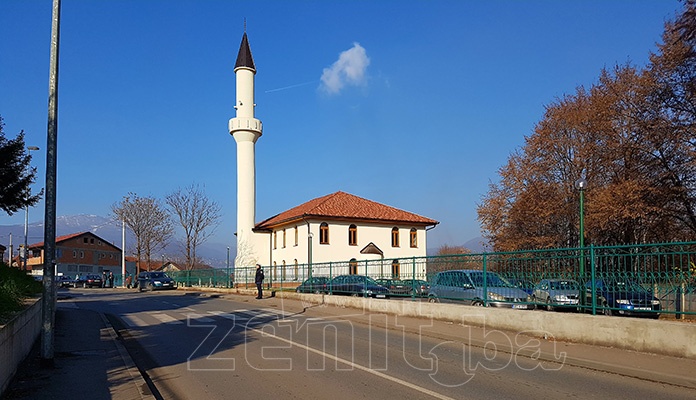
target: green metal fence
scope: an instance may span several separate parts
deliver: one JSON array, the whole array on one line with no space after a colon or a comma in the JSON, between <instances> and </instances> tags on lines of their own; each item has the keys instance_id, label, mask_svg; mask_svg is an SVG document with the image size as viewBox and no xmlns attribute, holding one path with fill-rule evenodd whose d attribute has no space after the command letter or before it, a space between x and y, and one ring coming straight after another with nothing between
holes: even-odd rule
<instances>
[{"instance_id":1,"label":"green metal fence","mask_svg":"<svg viewBox=\"0 0 696 400\"><path fill-rule=\"evenodd\" d=\"M658 313L677 316L696 315L696 242L648 244L619 246L590 246L583 249L575 248L403 258L342 261L321 263L263 266L265 274L264 286L277 290L293 290L304 281L312 277L323 277L330 279L340 275L363 275L375 279L389 279L408 280L413 289L394 293L392 297L404 296L415 299L428 293L416 290L417 281L427 281L433 285L433 279L439 272L455 270L476 270L484 272L484 286L487 277L496 274L528 294L527 302L543 305L542 299L534 298L535 289L544 280L560 279L577 283L577 308L585 312L630 314L636 312L655 317ZM225 269L182 271L169 273L180 285L218 287L254 287L255 268L236 268L229 275ZM484 287L484 297L491 291ZM658 306L651 303L659 300Z\"/></svg>"}]
</instances>

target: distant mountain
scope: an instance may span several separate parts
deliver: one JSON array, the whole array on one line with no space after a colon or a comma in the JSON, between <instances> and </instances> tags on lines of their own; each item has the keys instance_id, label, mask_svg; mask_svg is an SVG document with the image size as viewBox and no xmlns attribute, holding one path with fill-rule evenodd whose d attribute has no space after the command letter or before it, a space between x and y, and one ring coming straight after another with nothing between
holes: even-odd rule
<instances>
[{"instance_id":1,"label":"distant mountain","mask_svg":"<svg viewBox=\"0 0 696 400\"><path fill-rule=\"evenodd\" d=\"M60 216L56 218L56 236L60 236L89 231L118 247L122 248L122 223L99 215L84 215ZM217 268L224 268L226 264L226 246L218 243L206 242L197 249L198 256L207 264ZM0 225L0 244L6 245L9 253L10 241L10 233L12 236L12 245L15 252L19 245L24 243L24 224L16 225ZM180 244L175 239L164 249L151 256L156 260L163 256L168 259L183 258ZM28 225L27 241L29 245L43 242L44 228L43 222L36 222ZM134 236L126 229L126 252L133 250ZM237 251L231 248L232 258Z\"/></svg>"},{"instance_id":2,"label":"distant mountain","mask_svg":"<svg viewBox=\"0 0 696 400\"><path fill-rule=\"evenodd\" d=\"M471 252L476 254L491 251L489 243L482 237L477 237L468 241L461 245L463 247L470 250ZM440 248L427 248L427 256L434 256L438 254Z\"/></svg>"}]
</instances>

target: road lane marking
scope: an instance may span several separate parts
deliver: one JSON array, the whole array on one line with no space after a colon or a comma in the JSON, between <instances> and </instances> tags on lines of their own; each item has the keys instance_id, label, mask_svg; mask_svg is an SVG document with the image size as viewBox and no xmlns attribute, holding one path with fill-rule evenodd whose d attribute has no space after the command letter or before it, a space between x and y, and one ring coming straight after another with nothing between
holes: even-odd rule
<instances>
[{"instance_id":1,"label":"road lane marking","mask_svg":"<svg viewBox=\"0 0 696 400\"><path fill-rule=\"evenodd\" d=\"M349 366L369 373L381 378L385 379L420 392L438 399L447 400L455 400L455 399L428 389L421 387L417 385L400 379L383 373L355 363L310 347L276 335L264 331L260 329L249 328L263 336L274 338L281 341L306 350Z\"/></svg>"},{"instance_id":2,"label":"road lane marking","mask_svg":"<svg viewBox=\"0 0 696 400\"><path fill-rule=\"evenodd\" d=\"M142 327L147 326L147 323L141 319L133 315L123 315L122 319L125 321L128 326L133 327Z\"/></svg>"},{"instance_id":3,"label":"road lane marking","mask_svg":"<svg viewBox=\"0 0 696 400\"><path fill-rule=\"evenodd\" d=\"M151 316L159 320L160 322L168 324L183 324L184 322L173 317L167 314L161 313L152 313Z\"/></svg>"}]
</instances>

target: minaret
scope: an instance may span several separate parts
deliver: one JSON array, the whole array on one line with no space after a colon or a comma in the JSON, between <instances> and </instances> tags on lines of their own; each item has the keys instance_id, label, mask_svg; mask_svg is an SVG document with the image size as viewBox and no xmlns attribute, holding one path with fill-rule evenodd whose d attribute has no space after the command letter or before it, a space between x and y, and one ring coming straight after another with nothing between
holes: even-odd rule
<instances>
[{"instance_id":1,"label":"minaret","mask_svg":"<svg viewBox=\"0 0 696 400\"><path fill-rule=\"evenodd\" d=\"M236 77L236 117L229 120L229 131L237 143L237 255L235 261L235 267L246 267L253 266L257 261L258 257L256 253L254 235L252 231L255 224L255 208L256 202L255 179L255 143L262 134L262 123L254 117L254 109L256 105L254 101L254 79L256 71L245 28L234 70Z\"/></svg>"}]
</instances>

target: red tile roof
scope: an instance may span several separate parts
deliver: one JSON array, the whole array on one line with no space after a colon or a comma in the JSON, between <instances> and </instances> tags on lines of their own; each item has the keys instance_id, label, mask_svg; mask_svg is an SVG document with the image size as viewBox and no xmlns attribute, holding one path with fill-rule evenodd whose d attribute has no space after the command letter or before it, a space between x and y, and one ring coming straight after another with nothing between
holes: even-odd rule
<instances>
[{"instance_id":1,"label":"red tile roof","mask_svg":"<svg viewBox=\"0 0 696 400\"><path fill-rule=\"evenodd\" d=\"M438 221L369 200L340 191L314 199L262 221L256 225L256 229L267 229L280 224L287 223L307 218L350 219L378 222L393 222L410 223L420 225L437 225Z\"/></svg>"}]
</instances>

